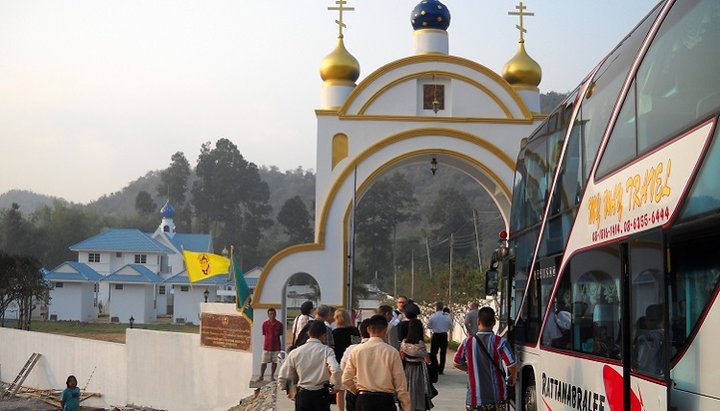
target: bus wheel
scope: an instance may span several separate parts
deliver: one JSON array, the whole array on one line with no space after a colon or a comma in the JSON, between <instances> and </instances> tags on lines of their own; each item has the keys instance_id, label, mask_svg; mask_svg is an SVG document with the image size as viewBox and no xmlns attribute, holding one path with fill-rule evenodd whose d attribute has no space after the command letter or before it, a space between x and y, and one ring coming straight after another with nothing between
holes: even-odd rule
<instances>
[{"instance_id":1,"label":"bus wheel","mask_svg":"<svg viewBox=\"0 0 720 411\"><path fill-rule=\"evenodd\" d=\"M534 377L530 377L527 382L524 388L523 395L523 411L538 411L536 396L536 388L535 384Z\"/></svg>"}]
</instances>

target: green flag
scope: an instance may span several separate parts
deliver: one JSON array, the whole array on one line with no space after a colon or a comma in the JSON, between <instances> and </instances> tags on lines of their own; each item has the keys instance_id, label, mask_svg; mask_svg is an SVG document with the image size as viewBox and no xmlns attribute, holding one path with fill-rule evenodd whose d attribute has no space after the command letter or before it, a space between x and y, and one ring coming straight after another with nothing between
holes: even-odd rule
<instances>
[{"instance_id":1,"label":"green flag","mask_svg":"<svg viewBox=\"0 0 720 411\"><path fill-rule=\"evenodd\" d=\"M251 295L250 290L244 278L244 275L241 270L236 258L233 255L232 260L232 267L235 278L236 286L236 299L237 309L240 311L251 321L253 320L253 310L250 304L250 299Z\"/></svg>"}]
</instances>

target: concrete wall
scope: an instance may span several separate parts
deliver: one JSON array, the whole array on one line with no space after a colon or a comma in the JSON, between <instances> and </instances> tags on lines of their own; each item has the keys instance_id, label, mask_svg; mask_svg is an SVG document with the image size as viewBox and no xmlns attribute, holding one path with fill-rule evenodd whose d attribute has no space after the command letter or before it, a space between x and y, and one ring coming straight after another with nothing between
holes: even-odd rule
<instances>
[{"instance_id":1,"label":"concrete wall","mask_svg":"<svg viewBox=\"0 0 720 411\"><path fill-rule=\"evenodd\" d=\"M127 329L126 345L64 336L0 328L0 380L12 382L33 351L41 353L41 357L26 380L24 386L42 389L63 389L67 375L75 374L82 390L103 394L101 398L92 398L82 404L89 406L106 408L131 404L175 411L213 410L224 411L237 404L239 400L252 394L249 387L251 353L220 349L200 347L200 334L162 332L137 329Z\"/></svg>"}]
</instances>

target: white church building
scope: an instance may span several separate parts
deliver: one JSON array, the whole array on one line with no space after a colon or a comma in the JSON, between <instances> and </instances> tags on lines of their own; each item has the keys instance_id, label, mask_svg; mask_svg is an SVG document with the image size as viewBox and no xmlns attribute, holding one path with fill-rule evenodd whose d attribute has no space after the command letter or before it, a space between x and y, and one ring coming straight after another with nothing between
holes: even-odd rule
<instances>
[{"instance_id":1,"label":"white church building","mask_svg":"<svg viewBox=\"0 0 720 411\"><path fill-rule=\"evenodd\" d=\"M137 229L109 229L70 246L70 250L78 252L78 260L65 262L43 274L51 286L48 319L85 321L97 319L100 313L107 314L110 322L128 323L131 316L137 324L155 321L158 315L174 315L176 301L180 301L182 314L178 317L196 323L199 315L199 304L205 301L204 290L212 294L212 302L220 289L224 288L226 276L217 276L224 280L192 285L188 282L182 253L182 249L199 252L213 252L212 237L208 234L195 234L177 233L173 219L175 211L168 201L160 210L162 221L154 233L145 233Z\"/></svg>"},{"instance_id":2,"label":"white church building","mask_svg":"<svg viewBox=\"0 0 720 411\"><path fill-rule=\"evenodd\" d=\"M325 304L347 307L352 300L348 259L351 248L352 207L379 177L397 168L413 164L426 164L428 168L455 168L470 176L490 195L507 227L510 209L515 160L523 139L531 134L545 117L540 113L539 86L542 75L541 66L529 56L525 48L523 16L529 15L521 3L512 14L520 17L520 38L515 54L499 73L475 61L450 54L449 40L450 10L438 0L422 0L411 12L409 30L412 47L408 56L388 63L360 80L360 62L344 47L344 12L352 10L341 2L329 9L339 11L337 47L322 60L320 67L322 82L320 105L317 109L315 222L314 241L281 250L266 263L253 296L255 315L252 339L261 342L261 324L266 318L265 310L273 306L282 316L288 306L287 288L291 278L298 274L310 274L320 286L320 301ZM260 369L260 348L253 352L255 373ZM512 41L508 41L508 56L512 55ZM504 47L498 38L493 47Z\"/></svg>"}]
</instances>

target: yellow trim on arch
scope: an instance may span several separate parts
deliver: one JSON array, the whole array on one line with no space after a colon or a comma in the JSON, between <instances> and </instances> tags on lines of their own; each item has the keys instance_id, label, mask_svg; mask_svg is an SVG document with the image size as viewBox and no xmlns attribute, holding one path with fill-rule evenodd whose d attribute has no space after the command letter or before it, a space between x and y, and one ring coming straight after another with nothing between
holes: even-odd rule
<instances>
[{"instance_id":1,"label":"yellow trim on arch","mask_svg":"<svg viewBox=\"0 0 720 411\"><path fill-rule=\"evenodd\" d=\"M382 76L398 68L414 64L429 62L434 62L452 64L463 66L483 74L492 79L507 92L516 103L520 109L525 118L532 118L532 114L523 100L507 81L490 69L476 62L460 57L441 54L421 54L400 59L381 67L369 75L356 87L352 91L339 111L340 116L347 115L348 109L354 101L368 86L376 81Z\"/></svg>"},{"instance_id":2,"label":"yellow trim on arch","mask_svg":"<svg viewBox=\"0 0 720 411\"><path fill-rule=\"evenodd\" d=\"M358 112L357 116L363 116L368 108L373 103L383 94L390 89L404 82L419 78L427 78L434 75L440 77L451 78L463 81L481 90L492 99L503 112L508 119L514 118L511 112L505 103L494 93L484 85L466 76L446 71L424 71L403 76L388 83L383 86L368 99Z\"/></svg>"},{"instance_id":3,"label":"yellow trim on arch","mask_svg":"<svg viewBox=\"0 0 720 411\"><path fill-rule=\"evenodd\" d=\"M282 258L299 252L323 250L327 221L331 206L334 202L338 191L344 182L350 177L356 166L364 161L376 152L397 142L411 138L425 136L438 136L454 138L473 143L483 148L494 155L512 170L515 170L515 161L495 145L479 137L466 132L451 129L437 128L424 128L405 131L391 136L369 147L352 160L335 180L325 198L319 218L318 231L316 238L319 242L295 245L281 250L270 258L263 269L253 293L253 308L263 308L264 304L256 302L262 292L267 275ZM463 154L444 149L436 149L431 152L450 154L462 158L486 172L504 191L511 199L511 191L494 172L475 160ZM347 280L347 267L344 267L343 281ZM378 174L378 170L375 170L369 177L374 177ZM346 290L343 290L343 300L347 299ZM347 250L347 244L342 246ZM412 153L418 153L423 151L421 150ZM368 177L367 181L372 181Z\"/></svg>"}]
</instances>

